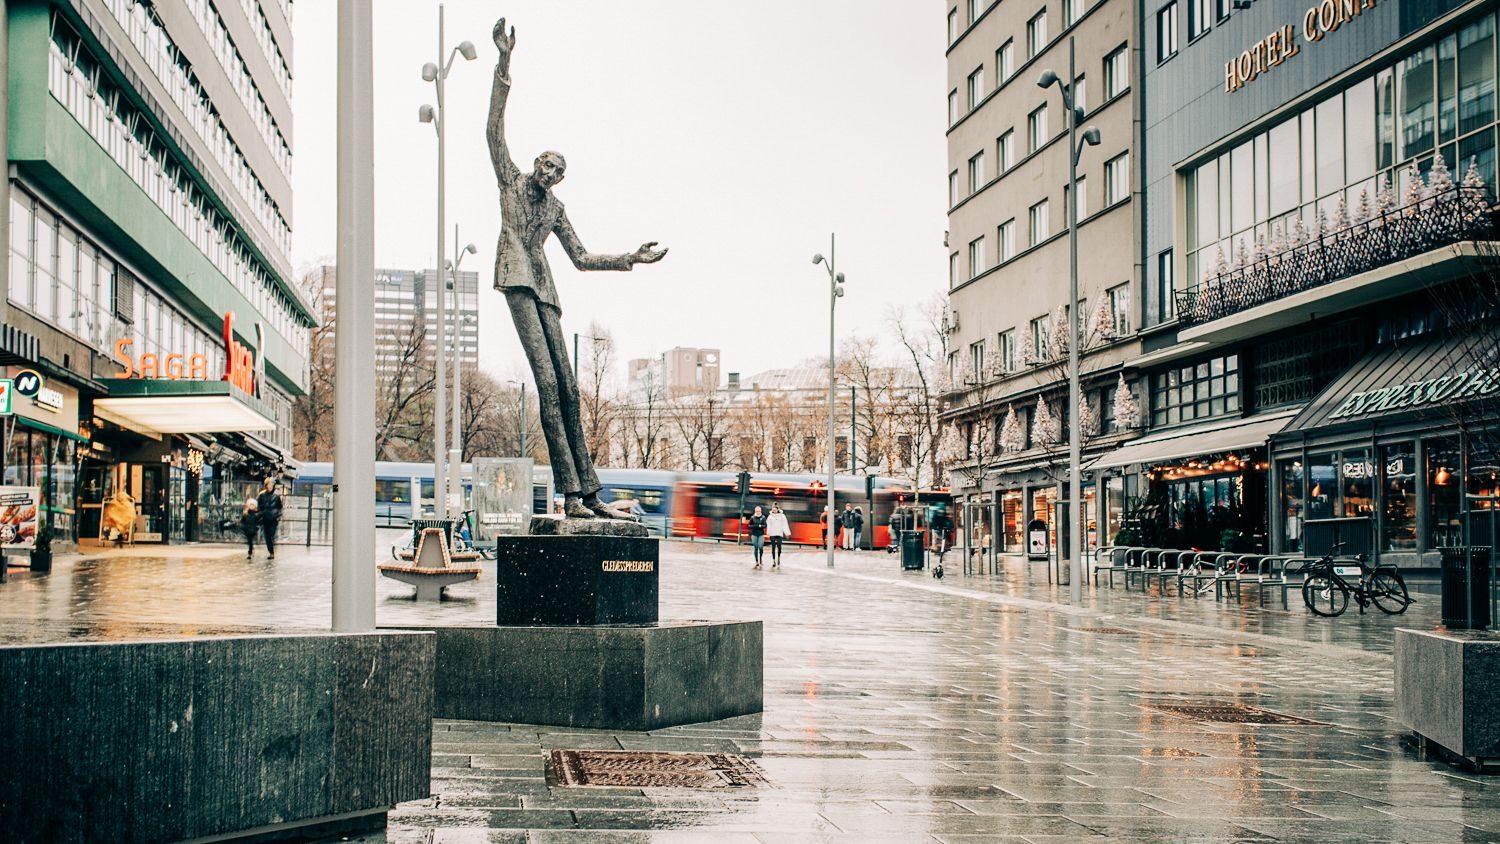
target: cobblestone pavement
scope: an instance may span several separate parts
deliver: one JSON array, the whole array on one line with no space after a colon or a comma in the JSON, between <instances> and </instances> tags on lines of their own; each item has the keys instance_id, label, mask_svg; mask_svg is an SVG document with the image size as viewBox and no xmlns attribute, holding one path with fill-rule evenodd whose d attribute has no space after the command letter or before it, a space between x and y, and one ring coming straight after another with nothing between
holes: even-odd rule
<instances>
[{"instance_id":1,"label":"cobblestone pavement","mask_svg":"<svg viewBox=\"0 0 1500 844\"><path fill-rule=\"evenodd\" d=\"M1102 590L1079 607L1062 606L1039 566L1028 575L1017 562L1003 578L951 575L940 583L921 572L901 573L887 554L842 554L831 572L817 551L790 552L784 571L751 571L746 549L674 542L663 546L662 617L766 620L765 714L648 733L571 731L515 725L439 721L435 726L433 798L396 807L383 841L597 841L1108 841L1500 842L1500 778L1471 776L1418 756L1393 720L1389 640L1394 626L1429 626L1431 618L1368 616L1313 622L1302 611L1260 610L1251 594L1238 603ZM17 573L0 591L0 629L9 640L250 628L327 626L328 552L289 550L274 564L208 548L194 555L176 549L168 556L65 561L46 578ZM755 758L773 786L739 791L571 788L548 785L542 752L553 748L731 752ZM441 605L413 603L402 586L380 583L381 624L482 621L493 616L493 580L490 571ZM1245 704L1317 722L1281 725L1208 722L1170 707Z\"/></svg>"}]
</instances>

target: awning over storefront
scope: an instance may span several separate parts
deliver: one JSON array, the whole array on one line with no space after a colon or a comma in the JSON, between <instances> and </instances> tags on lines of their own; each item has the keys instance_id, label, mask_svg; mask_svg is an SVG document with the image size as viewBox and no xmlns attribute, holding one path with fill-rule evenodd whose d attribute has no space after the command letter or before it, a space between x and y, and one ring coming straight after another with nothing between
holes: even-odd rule
<instances>
[{"instance_id":1,"label":"awning over storefront","mask_svg":"<svg viewBox=\"0 0 1500 844\"><path fill-rule=\"evenodd\" d=\"M1500 338L1493 333L1478 332L1382 345L1374 348L1316 396L1281 433L1288 434L1353 423L1365 423L1397 416L1413 417L1453 415L1457 405L1500 393L1500 344Z\"/></svg>"},{"instance_id":2,"label":"awning over storefront","mask_svg":"<svg viewBox=\"0 0 1500 844\"><path fill-rule=\"evenodd\" d=\"M1299 412L1295 409L1247 418L1237 418L1167 431L1137 439L1103 456L1096 462L1086 468L1095 470L1140 465L1149 466L1176 459L1265 446L1269 437L1283 428Z\"/></svg>"},{"instance_id":3,"label":"awning over storefront","mask_svg":"<svg viewBox=\"0 0 1500 844\"><path fill-rule=\"evenodd\" d=\"M268 410L262 408L258 401L235 388L228 381L216 380L121 379L109 382L110 396L94 400L94 413L101 418L132 429L168 434L233 432L274 430L276 426Z\"/></svg>"}]
</instances>

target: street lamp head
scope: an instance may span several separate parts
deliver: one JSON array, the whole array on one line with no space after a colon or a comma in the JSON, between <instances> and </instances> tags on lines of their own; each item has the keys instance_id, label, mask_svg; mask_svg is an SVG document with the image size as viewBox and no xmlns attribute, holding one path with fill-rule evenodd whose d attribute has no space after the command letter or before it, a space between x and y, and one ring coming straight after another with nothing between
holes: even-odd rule
<instances>
[{"instance_id":1,"label":"street lamp head","mask_svg":"<svg viewBox=\"0 0 1500 844\"><path fill-rule=\"evenodd\" d=\"M844 273L841 272L836 274L835 281L840 285L844 283L845 279Z\"/></svg>"},{"instance_id":2,"label":"street lamp head","mask_svg":"<svg viewBox=\"0 0 1500 844\"><path fill-rule=\"evenodd\" d=\"M419 121L423 123L434 123L436 116L434 108L428 104L423 104L419 109Z\"/></svg>"},{"instance_id":3,"label":"street lamp head","mask_svg":"<svg viewBox=\"0 0 1500 844\"><path fill-rule=\"evenodd\" d=\"M845 290L842 286L838 286L834 288L834 297L843 297L845 294Z\"/></svg>"},{"instance_id":4,"label":"street lamp head","mask_svg":"<svg viewBox=\"0 0 1500 844\"><path fill-rule=\"evenodd\" d=\"M820 253L813 255L812 263L815 265L818 265L823 263L825 259Z\"/></svg>"},{"instance_id":5,"label":"street lamp head","mask_svg":"<svg viewBox=\"0 0 1500 844\"><path fill-rule=\"evenodd\" d=\"M421 73L423 81L428 82L432 82L436 80L438 76L438 68L436 64L429 62L423 65Z\"/></svg>"},{"instance_id":6,"label":"street lamp head","mask_svg":"<svg viewBox=\"0 0 1500 844\"><path fill-rule=\"evenodd\" d=\"M1101 142L1101 137L1099 129L1095 126L1089 126L1084 130L1083 137L1086 144L1091 145L1099 145Z\"/></svg>"},{"instance_id":7,"label":"street lamp head","mask_svg":"<svg viewBox=\"0 0 1500 844\"><path fill-rule=\"evenodd\" d=\"M465 40L458 45L457 50L466 60L472 61L477 58L477 52L475 46L471 41Z\"/></svg>"},{"instance_id":8,"label":"street lamp head","mask_svg":"<svg viewBox=\"0 0 1500 844\"><path fill-rule=\"evenodd\" d=\"M1059 77L1052 69L1044 69L1038 78L1037 83L1038 87L1045 89L1060 82Z\"/></svg>"},{"instance_id":9,"label":"street lamp head","mask_svg":"<svg viewBox=\"0 0 1500 844\"><path fill-rule=\"evenodd\" d=\"M464 247L463 252L469 254L477 254L477 248L473 243L469 243Z\"/></svg>"}]
</instances>

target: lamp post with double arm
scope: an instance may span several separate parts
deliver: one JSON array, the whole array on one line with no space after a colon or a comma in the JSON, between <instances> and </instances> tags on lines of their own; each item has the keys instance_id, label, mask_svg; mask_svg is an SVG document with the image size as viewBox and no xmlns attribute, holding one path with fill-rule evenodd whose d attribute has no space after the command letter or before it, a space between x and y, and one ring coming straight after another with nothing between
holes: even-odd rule
<instances>
[{"instance_id":1,"label":"lamp post with double arm","mask_svg":"<svg viewBox=\"0 0 1500 844\"><path fill-rule=\"evenodd\" d=\"M844 295L844 275L836 271L835 263L836 251L836 236L830 234L830 253L826 260L822 254L815 254L812 261L816 265L824 265L830 280L829 316L830 320L829 347L829 377L827 405L827 450L828 472L826 530L825 541L828 567L834 567L834 549L837 533L835 526L835 481L836 461L835 438L835 402L836 380L835 357L835 311L837 299Z\"/></svg>"}]
</instances>

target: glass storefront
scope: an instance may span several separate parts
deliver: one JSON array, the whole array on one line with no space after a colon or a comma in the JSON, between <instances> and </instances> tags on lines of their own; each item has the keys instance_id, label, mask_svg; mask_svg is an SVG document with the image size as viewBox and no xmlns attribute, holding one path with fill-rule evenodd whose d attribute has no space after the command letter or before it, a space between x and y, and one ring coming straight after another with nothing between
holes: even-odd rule
<instances>
[{"instance_id":1,"label":"glass storefront","mask_svg":"<svg viewBox=\"0 0 1500 844\"><path fill-rule=\"evenodd\" d=\"M1007 553L1018 553L1024 550L1022 529L1023 524L1024 494L1018 490L1005 491L1001 496L1001 510L1003 550Z\"/></svg>"},{"instance_id":2,"label":"glass storefront","mask_svg":"<svg viewBox=\"0 0 1500 844\"><path fill-rule=\"evenodd\" d=\"M43 514L51 521L54 541L72 542L74 538L75 512L76 443L73 439L57 434L30 429L13 418L0 424L0 433L4 434L5 447L0 452L0 478L4 485L35 486L40 488Z\"/></svg>"},{"instance_id":3,"label":"glass storefront","mask_svg":"<svg viewBox=\"0 0 1500 844\"><path fill-rule=\"evenodd\" d=\"M1412 441L1381 445L1381 461L1380 551L1415 551L1417 547L1417 467L1415 445Z\"/></svg>"}]
</instances>

